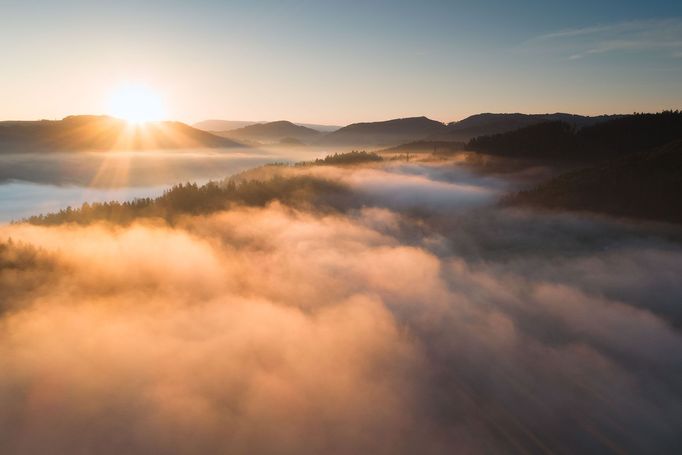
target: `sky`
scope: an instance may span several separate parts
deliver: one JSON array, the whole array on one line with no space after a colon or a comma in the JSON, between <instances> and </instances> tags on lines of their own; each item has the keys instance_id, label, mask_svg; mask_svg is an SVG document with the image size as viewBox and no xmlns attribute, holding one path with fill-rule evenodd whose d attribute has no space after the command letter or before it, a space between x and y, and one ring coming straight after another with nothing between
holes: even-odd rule
<instances>
[{"instance_id":1,"label":"sky","mask_svg":"<svg viewBox=\"0 0 682 455\"><path fill-rule=\"evenodd\" d=\"M120 87L133 84L147 87L163 100L166 117L190 123L207 119L267 121L276 120L342 125L355 122L424 115L448 123L479 112L570 112L582 114L623 113L682 108L682 2L668 1L493 1L288 1L64 1L0 0L0 120L58 119L72 114L107 114L109 96Z\"/></svg>"}]
</instances>

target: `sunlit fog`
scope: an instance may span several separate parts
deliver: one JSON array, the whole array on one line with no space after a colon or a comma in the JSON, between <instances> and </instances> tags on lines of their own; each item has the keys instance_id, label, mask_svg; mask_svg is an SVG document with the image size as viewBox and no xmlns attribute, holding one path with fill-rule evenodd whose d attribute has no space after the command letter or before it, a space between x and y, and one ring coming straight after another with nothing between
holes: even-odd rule
<instances>
[{"instance_id":1,"label":"sunlit fog","mask_svg":"<svg viewBox=\"0 0 682 455\"><path fill-rule=\"evenodd\" d=\"M221 455L682 454L682 3L661 1L543 2L303 2L299 1L109 2L0 2L0 37L3 43L0 76L0 455Z\"/></svg>"}]
</instances>

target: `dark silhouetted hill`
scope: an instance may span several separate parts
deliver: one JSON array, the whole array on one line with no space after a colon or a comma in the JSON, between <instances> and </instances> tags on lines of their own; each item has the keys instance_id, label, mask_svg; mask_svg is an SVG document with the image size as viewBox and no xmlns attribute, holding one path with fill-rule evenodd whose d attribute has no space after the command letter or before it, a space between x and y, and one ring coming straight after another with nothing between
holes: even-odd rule
<instances>
[{"instance_id":1,"label":"dark silhouetted hill","mask_svg":"<svg viewBox=\"0 0 682 455\"><path fill-rule=\"evenodd\" d=\"M625 116L607 122L603 122L581 130L577 134L578 146L590 155L616 157L662 146L677 139L682 139L682 111L665 111L661 113L649 114L638 114Z\"/></svg>"},{"instance_id":2,"label":"dark silhouetted hill","mask_svg":"<svg viewBox=\"0 0 682 455\"><path fill-rule=\"evenodd\" d=\"M44 151L118 150L144 150L163 149L241 147L242 145L232 140L220 137L191 127L180 122L164 121L133 124L107 116L71 116L58 121L43 120L39 121L18 121L0 122L0 153Z\"/></svg>"},{"instance_id":3,"label":"dark silhouetted hill","mask_svg":"<svg viewBox=\"0 0 682 455\"><path fill-rule=\"evenodd\" d=\"M325 133L329 133L337 130L341 128L342 128L342 126L336 125L316 124L302 123L295 123L298 125L306 127L321 132Z\"/></svg>"},{"instance_id":4,"label":"dark silhouetted hill","mask_svg":"<svg viewBox=\"0 0 682 455\"><path fill-rule=\"evenodd\" d=\"M468 142L467 149L494 155L510 157L543 158L557 160L591 161L616 158L622 156L655 148L682 137L682 114L678 111L669 111L655 114L637 114L620 117L581 128L564 122L548 122L530 126L510 132L475 138Z\"/></svg>"},{"instance_id":5,"label":"dark silhouetted hill","mask_svg":"<svg viewBox=\"0 0 682 455\"><path fill-rule=\"evenodd\" d=\"M475 137L503 133L545 122L564 122L578 128L589 126L605 121L620 117L616 115L609 116L605 115L591 117L564 113L544 114L498 113L484 113L471 116L460 121L448 124L445 131L433 137L434 140L467 141Z\"/></svg>"},{"instance_id":6,"label":"dark silhouetted hill","mask_svg":"<svg viewBox=\"0 0 682 455\"><path fill-rule=\"evenodd\" d=\"M294 124L288 121L277 121L273 122L252 125L225 132L217 132L216 134L237 140L254 142L273 143L279 142L286 138L306 142L319 136L320 132L306 127Z\"/></svg>"},{"instance_id":7,"label":"dark silhouetted hill","mask_svg":"<svg viewBox=\"0 0 682 455\"><path fill-rule=\"evenodd\" d=\"M257 124L263 124L269 122L261 121L240 121L218 120L205 120L191 125L195 128L210 132L224 132ZM342 126L332 125L300 123L294 123L297 125L312 129L321 132L326 133L338 130Z\"/></svg>"},{"instance_id":8,"label":"dark silhouetted hill","mask_svg":"<svg viewBox=\"0 0 682 455\"><path fill-rule=\"evenodd\" d=\"M192 125L192 127L205 131L209 132L228 131L256 124L263 122L249 121L240 121L218 120L211 119L198 122Z\"/></svg>"},{"instance_id":9,"label":"dark silhouetted hill","mask_svg":"<svg viewBox=\"0 0 682 455\"><path fill-rule=\"evenodd\" d=\"M334 146L391 146L419 140L445 130L446 126L442 123L423 117L412 117L379 122L361 123L355 123L328 134L320 139L319 144Z\"/></svg>"},{"instance_id":10,"label":"dark silhouetted hill","mask_svg":"<svg viewBox=\"0 0 682 455\"><path fill-rule=\"evenodd\" d=\"M608 161L596 166L563 174L530 190L524 191L507 197L504 202L513 205L524 205L542 207L550 209L563 209L596 212L619 216L682 223L682 140L677 140L657 149L627 155L617 159Z\"/></svg>"},{"instance_id":11,"label":"dark silhouetted hill","mask_svg":"<svg viewBox=\"0 0 682 455\"><path fill-rule=\"evenodd\" d=\"M466 146L468 150L496 155L512 157L545 158L562 158L574 156L577 145L575 127L565 122L555 121L527 126L514 131L487 136L476 137L468 142Z\"/></svg>"}]
</instances>

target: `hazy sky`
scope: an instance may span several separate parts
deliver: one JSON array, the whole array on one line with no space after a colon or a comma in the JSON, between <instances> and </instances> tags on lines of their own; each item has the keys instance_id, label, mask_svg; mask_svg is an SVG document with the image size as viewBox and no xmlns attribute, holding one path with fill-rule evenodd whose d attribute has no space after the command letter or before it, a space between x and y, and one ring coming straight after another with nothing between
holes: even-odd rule
<instances>
[{"instance_id":1,"label":"hazy sky","mask_svg":"<svg viewBox=\"0 0 682 455\"><path fill-rule=\"evenodd\" d=\"M359 121L421 115L448 122L479 112L544 112L567 111L590 114L647 111L682 107L682 2L669 0L631 1L474 0L456 1L126 1L0 1L0 119L60 118L68 114L105 113L108 95L123 83L145 84L164 97L168 117L189 122L210 118L238 120L280 120L341 124Z\"/></svg>"}]
</instances>

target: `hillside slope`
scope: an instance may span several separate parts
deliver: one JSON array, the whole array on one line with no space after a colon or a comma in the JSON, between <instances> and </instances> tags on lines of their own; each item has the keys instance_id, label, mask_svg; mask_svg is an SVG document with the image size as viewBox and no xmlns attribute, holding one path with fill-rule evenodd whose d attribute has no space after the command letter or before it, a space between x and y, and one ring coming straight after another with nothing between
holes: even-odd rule
<instances>
[{"instance_id":1,"label":"hillside slope","mask_svg":"<svg viewBox=\"0 0 682 455\"><path fill-rule=\"evenodd\" d=\"M0 153L44 151L120 150L139 150L193 148L223 148L244 146L235 141L217 136L191 127L183 123L170 121L152 122L136 125L115 118L104 116L71 116L57 121L18 121L0 122Z\"/></svg>"},{"instance_id":2,"label":"hillside slope","mask_svg":"<svg viewBox=\"0 0 682 455\"><path fill-rule=\"evenodd\" d=\"M591 117L564 113L545 114L497 113L484 113L471 116L460 121L448 124L445 132L436 135L433 139L456 141L466 141L475 137L503 133L546 122L566 122L577 129L620 117L616 115Z\"/></svg>"},{"instance_id":3,"label":"hillside slope","mask_svg":"<svg viewBox=\"0 0 682 455\"><path fill-rule=\"evenodd\" d=\"M563 122L550 122L533 125L510 132L475 138L468 142L467 149L494 155L510 157L545 158L557 160L595 161L615 158L659 147L682 137L682 111L668 111L656 114L638 114L620 117L578 129L573 125Z\"/></svg>"},{"instance_id":4,"label":"hillside slope","mask_svg":"<svg viewBox=\"0 0 682 455\"><path fill-rule=\"evenodd\" d=\"M324 136L319 142L321 144L335 146L392 146L419 140L446 130L446 126L442 123L423 117L411 117L378 122L354 123Z\"/></svg>"},{"instance_id":5,"label":"hillside slope","mask_svg":"<svg viewBox=\"0 0 682 455\"><path fill-rule=\"evenodd\" d=\"M219 135L237 140L241 140L257 142L279 142L285 139L294 139L302 142L306 142L323 134L313 129L298 125L288 121L276 121L274 122L256 124L233 130L214 133Z\"/></svg>"},{"instance_id":6,"label":"hillside slope","mask_svg":"<svg viewBox=\"0 0 682 455\"><path fill-rule=\"evenodd\" d=\"M237 129L252 125L268 123L264 121L237 121L225 120L211 119L198 122L191 125L195 128L210 132L223 132ZM335 125L302 123L293 123L296 125L301 126L325 133L336 131L341 128L341 126Z\"/></svg>"},{"instance_id":7,"label":"hillside slope","mask_svg":"<svg viewBox=\"0 0 682 455\"><path fill-rule=\"evenodd\" d=\"M224 131L228 131L256 124L262 122L248 121L235 121L225 120L209 119L192 124L192 127L198 129L209 132Z\"/></svg>"},{"instance_id":8,"label":"hillside slope","mask_svg":"<svg viewBox=\"0 0 682 455\"><path fill-rule=\"evenodd\" d=\"M588 168L563 174L530 190L524 191L507 197L504 202L513 205L524 205L548 208L598 212L619 216L682 223L682 144L682 140L677 140L655 150L632 154Z\"/></svg>"}]
</instances>

